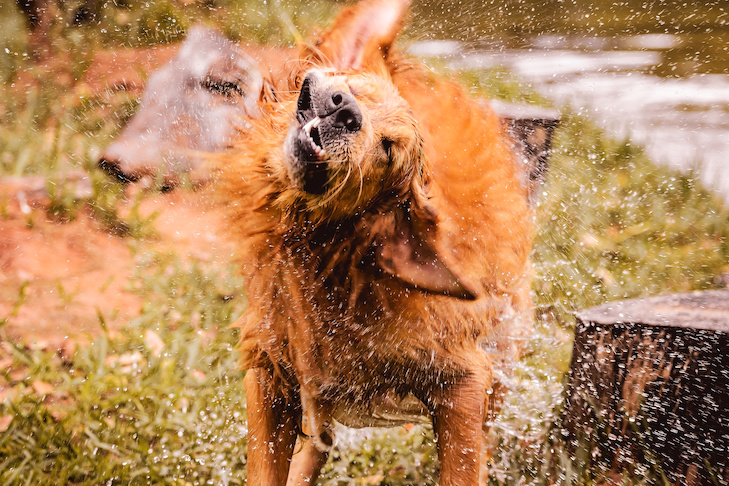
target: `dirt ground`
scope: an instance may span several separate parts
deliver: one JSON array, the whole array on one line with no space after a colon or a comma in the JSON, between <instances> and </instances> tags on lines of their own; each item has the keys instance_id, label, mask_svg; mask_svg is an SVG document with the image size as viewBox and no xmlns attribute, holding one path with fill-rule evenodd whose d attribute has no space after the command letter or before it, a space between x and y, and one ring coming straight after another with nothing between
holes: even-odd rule
<instances>
[{"instance_id":1,"label":"dirt ground","mask_svg":"<svg viewBox=\"0 0 729 486\"><path fill-rule=\"evenodd\" d=\"M101 314L109 327L120 327L139 314L144 299L132 291L130 281L136 265L135 253L131 246L135 241L128 237L115 236L87 211L81 213L75 221L64 223L48 219L43 196L31 201L17 181L0 179L0 314L0 319L8 318L5 329L8 338L42 346L61 347L68 338L76 340L103 332L98 319ZM206 260L231 259L231 245L221 237L222 218L202 192L174 191L145 199L140 208L143 217L159 213L154 220L155 237L138 243L141 249L171 249L181 256L189 255Z\"/></svg>"},{"instance_id":2,"label":"dirt ground","mask_svg":"<svg viewBox=\"0 0 729 486\"><path fill-rule=\"evenodd\" d=\"M130 281L136 266L136 257L131 245L137 244L142 252L148 249L172 249L180 256L191 255L207 259L213 258L230 259L231 247L218 236L221 219L213 210L209 199L200 193L174 191L145 199L140 209L143 216L159 213L154 220L155 239L141 242L114 235L99 221L93 218L90 210L82 211L74 221L65 223L49 219L47 215L48 199L45 195L45 180L38 177L13 178L0 176L0 322L7 319L3 327L8 338L44 346L58 346L69 338L79 339L102 332L99 320L101 315L109 327L119 327L138 315L144 300L130 289ZM177 45L150 48L128 49L97 53L82 82L75 85L75 93L94 93L122 90L134 96L141 96L147 74L167 62L176 53ZM13 85L22 93L39 82L33 76L21 74ZM51 75L68 75L62 57L43 68ZM81 181L81 185L90 188L88 181Z\"/></svg>"}]
</instances>

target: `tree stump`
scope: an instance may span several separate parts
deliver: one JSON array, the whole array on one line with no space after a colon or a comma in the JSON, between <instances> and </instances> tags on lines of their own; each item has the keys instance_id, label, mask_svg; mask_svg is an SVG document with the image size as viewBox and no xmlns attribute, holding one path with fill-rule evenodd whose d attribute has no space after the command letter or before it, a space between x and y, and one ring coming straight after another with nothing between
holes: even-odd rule
<instances>
[{"instance_id":1,"label":"tree stump","mask_svg":"<svg viewBox=\"0 0 729 486\"><path fill-rule=\"evenodd\" d=\"M577 324L563 424L573 452L587 448L590 456L617 470L636 470L663 475L672 483L691 485L727 484L729 480L729 289L615 302L590 309L577 315Z\"/></svg>"}]
</instances>

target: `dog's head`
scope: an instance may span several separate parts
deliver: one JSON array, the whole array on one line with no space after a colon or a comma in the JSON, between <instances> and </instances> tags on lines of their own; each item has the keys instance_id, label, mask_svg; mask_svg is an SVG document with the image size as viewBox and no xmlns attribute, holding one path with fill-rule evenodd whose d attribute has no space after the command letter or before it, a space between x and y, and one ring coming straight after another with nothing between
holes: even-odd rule
<instances>
[{"instance_id":1,"label":"dog's head","mask_svg":"<svg viewBox=\"0 0 729 486\"><path fill-rule=\"evenodd\" d=\"M382 213L368 232L377 234L376 262L381 269L420 289L470 299L475 297L443 262L435 249L436 209L427 202L424 185L427 174L427 163L418 124L407 104L387 77L371 73L312 69L303 78L294 112L283 147L288 193L315 220L340 221L355 217L368 211Z\"/></svg>"},{"instance_id":2,"label":"dog's head","mask_svg":"<svg viewBox=\"0 0 729 486\"><path fill-rule=\"evenodd\" d=\"M360 213L386 198L403 196L415 178L424 171L423 143L418 125L407 103L399 95L390 77L387 58L407 12L409 0L368 0L360 3L341 14L332 27L302 53L304 70L296 76L293 89L297 94L296 102L288 108L289 125L283 149L283 160L288 187L286 203L297 203L314 220L338 221Z\"/></svg>"},{"instance_id":3,"label":"dog's head","mask_svg":"<svg viewBox=\"0 0 729 486\"><path fill-rule=\"evenodd\" d=\"M283 148L285 169L291 196L303 202L304 208L316 218L324 218L331 221L345 219L379 202L386 203L406 195L417 177L423 173L425 162L421 137L417 123L407 105L387 78L371 73L312 69L304 75Z\"/></svg>"},{"instance_id":4,"label":"dog's head","mask_svg":"<svg viewBox=\"0 0 729 486\"><path fill-rule=\"evenodd\" d=\"M302 54L302 70L292 77L291 91L268 97L264 88L263 98L272 100L262 110L263 118L247 136L245 153L259 162L257 176L263 189L248 187L234 191L242 195L268 192L266 206L281 212L281 216L270 216L263 225L283 221L282 234L296 228L295 242L306 238L301 229L323 227L332 232L348 233L353 241L347 248L363 258L373 254L375 266L409 285L426 291L470 299L476 296L457 276L438 249L438 211L428 195L430 172L421 128L408 103L400 95L391 75L393 66L390 49L407 10L408 1L365 0L339 17L333 27ZM237 181L249 180L251 174L247 173L233 179ZM304 223L286 227L286 221ZM364 246L361 250L351 250L358 245Z\"/></svg>"}]
</instances>

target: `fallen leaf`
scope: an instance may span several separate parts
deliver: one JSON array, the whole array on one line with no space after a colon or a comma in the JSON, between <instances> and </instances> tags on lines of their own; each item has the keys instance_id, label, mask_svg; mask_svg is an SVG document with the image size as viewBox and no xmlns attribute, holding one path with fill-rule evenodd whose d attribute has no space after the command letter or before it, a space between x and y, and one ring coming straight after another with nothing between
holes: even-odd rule
<instances>
[{"instance_id":1,"label":"fallen leaf","mask_svg":"<svg viewBox=\"0 0 729 486\"><path fill-rule=\"evenodd\" d=\"M62 344L58 351L62 361L65 364L70 364L73 362L73 358L76 352L77 347L77 343L70 339L66 339Z\"/></svg>"},{"instance_id":2,"label":"fallen leaf","mask_svg":"<svg viewBox=\"0 0 729 486\"><path fill-rule=\"evenodd\" d=\"M580 243L581 245L589 249L597 248L600 244L600 241L596 235L589 233L587 233L582 236Z\"/></svg>"},{"instance_id":3,"label":"fallen leaf","mask_svg":"<svg viewBox=\"0 0 729 486\"><path fill-rule=\"evenodd\" d=\"M19 382L25 380L28 374L28 372L27 368L18 368L11 370L8 375L11 380L15 382Z\"/></svg>"},{"instance_id":4,"label":"fallen leaf","mask_svg":"<svg viewBox=\"0 0 729 486\"><path fill-rule=\"evenodd\" d=\"M142 354L138 351L131 353L125 353L120 356L118 360L118 363L123 366L129 366L140 363L143 359Z\"/></svg>"},{"instance_id":5,"label":"fallen leaf","mask_svg":"<svg viewBox=\"0 0 729 486\"><path fill-rule=\"evenodd\" d=\"M0 416L0 432L2 432L8 429L10 424L13 420L13 416L11 415L3 415L5 416Z\"/></svg>"},{"instance_id":6,"label":"fallen leaf","mask_svg":"<svg viewBox=\"0 0 729 486\"><path fill-rule=\"evenodd\" d=\"M188 399L184 397L179 400L177 405L182 412L183 413L187 413L190 403Z\"/></svg>"},{"instance_id":7,"label":"fallen leaf","mask_svg":"<svg viewBox=\"0 0 729 486\"><path fill-rule=\"evenodd\" d=\"M380 484L384 480L384 476L382 475L374 475L372 476L366 477L361 480L362 484L369 485L375 485Z\"/></svg>"},{"instance_id":8,"label":"fallen leaf","mask_svg":"<svg viewBox=\"0 0 729 486\"><path fill-rule=\"evenodd\" d=\"M0 387L0 403L1 403L7 400L13 400L19 396L20 391L20 387Z\"/></svg>"},{"instance_id":9,"label":"fallen leaf","mask_svg":"<svg viewBox=\"0 0 729 486\"><path fill-rule=\"evenodd\" d=\"M30 349L35 350L46 351L50 350L52 346L50 342L46 340L40 340L33 342L29 347Z\"/></svg>"},{"instance_id":10,"label":"fallen leaf","mask_svg":"<svg viewBox=\"0 0 729 486\"><path fill-rule=\"evenodd\" d=\"M599 267L594 273L594 276L598 279L603 282L604 285L609 288L615 287L617 286L617 282L610 271L603 267Z\"/></svg>"},{"instance_id":11,"label":"fallen leaf","mask_svg":"<svg viewBox=\"0 0 729 486\"><path fill-rule=\"evenodd\" d=\"M48 383L44 382L40 380L35 380L31 385L34 391L39 395L43 396L48 395L54 391L55 387Z\"/></svg>"},{"instance_id":12,"label":"fallen leaf","mask_svg":"<svg viewBox=\"0 0 729 486\"><path fill-rule=\"evenodd\" d=\"M51 416L55 422L59 422L68 415L69 412L65 410L53 409L50 412Z\"/></svg>"},{"instance_id":13,"label":"fallen leaf","mask_svg":"<svg viewBox=\"0 0 729 486\"><path fill-rule=\"evenodd\" d=\"M120 371L123 373L131 373L136 368L140 366L144 362L144 358L142 354L138 351L131 353L126 353L120 356L117 362L120 366L121 364Z\"/></svg>"},{"instance_id":14,"label":"fallen leaf","mask_svg":"<svg viewBox=\"0 0 729 486\"><path fill-rule=\"evenodd\" d=\"M148 329L144 335L144 341L147 348L154 356L159 357L164 349L164 342L154 330Z\"/></svg>"}]
</instances>

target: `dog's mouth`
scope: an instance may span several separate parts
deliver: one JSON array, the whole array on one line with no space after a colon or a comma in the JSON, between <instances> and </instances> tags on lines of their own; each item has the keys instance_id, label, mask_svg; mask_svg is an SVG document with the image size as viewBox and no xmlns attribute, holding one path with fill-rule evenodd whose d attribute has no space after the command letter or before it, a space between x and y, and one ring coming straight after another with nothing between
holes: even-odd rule
<instances>
[{"instance_id":1,"label":"dog's mouth","mask_svg":"<svg viewBox=\"0 0 729 486\"><path fill-rule=\"evenodd\" d=\"M323 194L327 188L329 176L327 166L327 155L322 142L319 126L321 119L317 117L300 126L296 134L294 150L294 156L299 163L299 175L303 184L304 191L313 194Z\"/></svg>"},{"instance_id":2,"label":"dog's mouth","mask_svg":"<svg viewBox=\"0 0 729 486\"><path fill-rule=\"evenodd\" d=\"M329 188L331 165L337 159L337 154L343 151L352 135L359 131L362 125L363 116L353 96L346 92L328 88L322 80L323 75L315 70L307 75L302 84L296 108L296 121L290 129L287 147L290 174L294 183L308 193L317 195L324 194Z\"/></svg>"},{"instance_id":3,"label":"dog's mouth","mask_svg":"<svg viewBox=\"0 0 729 486\"><path fill-rule=\"evenodd\" d=\"M302 135L302 148L305 155L306 161L313 162L324 160L326 156L326 152L323 146L319 126L321 123L321 118L316 117L306 123L301 127Z\"/></svg>"},{"instance_id":4,"label":"dog's mouth","mask_svg":"<svg viewBox=\"0 0 729 486\"><path fill-rule=\"evenodd\" d=\"M297 142L300 159L304 162L319 162L325 159L326 153L323 145L320 128L322 120L317 114L312 95L312 80L308 76L303 82L297 104L296 118L300 125Z\"/></svg>"}]
</instances>

